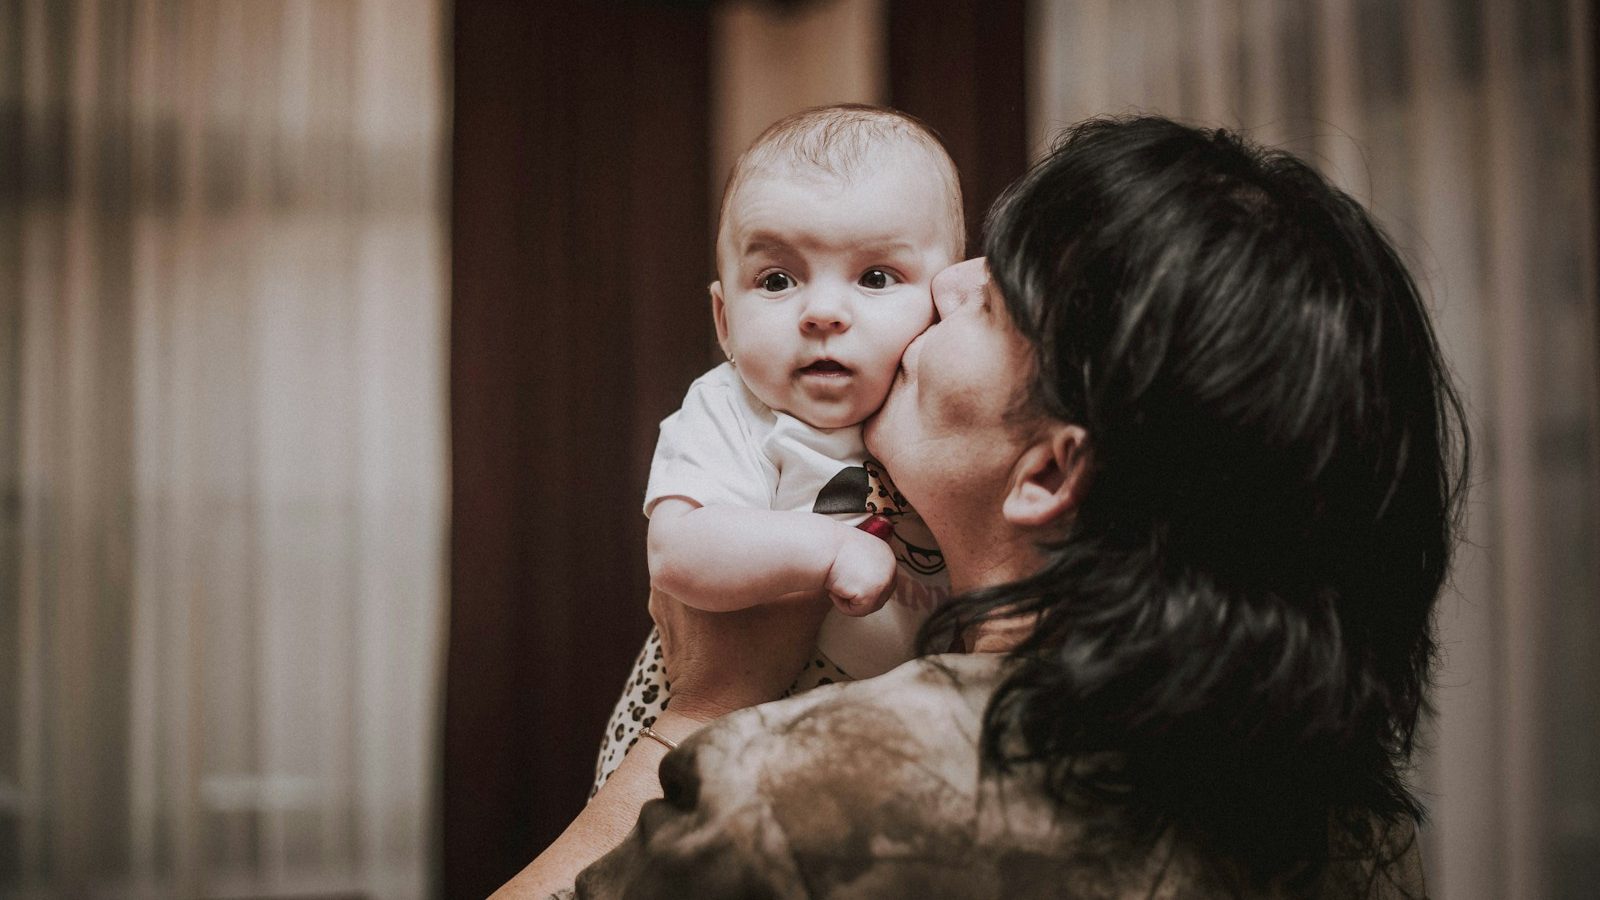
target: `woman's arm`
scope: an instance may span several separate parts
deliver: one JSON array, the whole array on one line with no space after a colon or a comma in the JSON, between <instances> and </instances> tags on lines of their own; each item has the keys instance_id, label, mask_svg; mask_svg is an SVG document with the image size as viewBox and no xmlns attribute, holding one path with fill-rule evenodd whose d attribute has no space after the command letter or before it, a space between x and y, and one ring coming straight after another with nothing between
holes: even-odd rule
<instances>
[{"instance_id":1,"label":"woman's arm","mask_svg":"<svg viewBox=\"0 0 1600 900\"><path fill-rule=\"evenodd\" d=\"M578 872L620 843L632 827L644 803L662 795L656 771L667 748L653 740L645 738L638 740L603 786L556 840L532 862L493 895L491 900L544 900L557 891L572 886ZM669 710L661 715L653 726L654 730L675 743L682 741L705 723Z\"/></svg>"},{"instance_id":2,"label":"woman's arm","mask_svg":"<svg viewBox=\"0 0 1600 900\"><path fill-rule=\"evenodd\" d=\"M649 608L660 632L667 680L672 684L671 706L652 727L668 739L677 743L720 715L779 697L808 661L828 605L820 594L723 613L708 613L688 606L657 591L652 591ZM577 873L619 843L632 828L643 804L661 794L657 771L666 748L646 737L635 744L603 787L554 843L494 895L499 900L546 899L554 892L571 886Z\"/></svg>"}]
</instances>

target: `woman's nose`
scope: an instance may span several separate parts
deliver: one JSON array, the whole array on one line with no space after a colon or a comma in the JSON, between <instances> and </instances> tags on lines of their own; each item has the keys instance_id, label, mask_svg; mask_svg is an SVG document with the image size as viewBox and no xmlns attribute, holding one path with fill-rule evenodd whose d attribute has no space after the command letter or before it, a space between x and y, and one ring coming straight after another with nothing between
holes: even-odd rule
<instances>
[{"instance_id":1,"label":"woman's nose","mask_svg":"<svg viewBox=\"0 0 1600 900\"><path fill-rule=\"evenodd\" d=\"M985 257L976 257L949 266L936 274L931 283L931 288L937 317L941 319L947 317L967 300L976 295L980 296L988 280Z\"/></svg>"}]
</instances>

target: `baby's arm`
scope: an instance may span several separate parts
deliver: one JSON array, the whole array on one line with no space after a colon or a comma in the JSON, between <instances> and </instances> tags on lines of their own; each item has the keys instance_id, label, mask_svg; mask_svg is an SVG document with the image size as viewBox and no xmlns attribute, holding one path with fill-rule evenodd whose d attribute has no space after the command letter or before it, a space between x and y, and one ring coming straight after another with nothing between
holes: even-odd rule
<instances>
[{"instance_id":1,"label":"baby's arm","mask_svg":"<svg viewBox=\"0 0 1600 900\"><path fill-rule=\"evenodd\" d=\"M842 613L859 616L878 610L892 593L896 582L896 561L888 543L864 531L812 512L761 510L719 505L701 506L678 496L660 500L652 509L648 534L648 555L652 586L699 610L730 611L769 602L791 593L825 591Z\"/></svg>"}]
</instances>

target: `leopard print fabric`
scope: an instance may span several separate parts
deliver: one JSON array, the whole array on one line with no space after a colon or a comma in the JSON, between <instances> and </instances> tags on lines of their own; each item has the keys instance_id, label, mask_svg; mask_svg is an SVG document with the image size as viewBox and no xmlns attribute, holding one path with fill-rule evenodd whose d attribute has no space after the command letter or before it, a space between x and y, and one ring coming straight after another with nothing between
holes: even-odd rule
<instances>
[{"instance_id":1,"label":"leopard print fabric","mask_svg":"<svg viewBox=\"0 0 1600 900\"><path fill-rule=\"evenodd\" d=\"M589 794L591 799L639 739L643 729L652 725L669 704L671 684L666 680L659 633L653 628L638 656L620 697L607 723L596 764L594 781ZM783 696L787 697L823 685L854 680L818 651L814 657Z\"/></svg>"}]
</instances>

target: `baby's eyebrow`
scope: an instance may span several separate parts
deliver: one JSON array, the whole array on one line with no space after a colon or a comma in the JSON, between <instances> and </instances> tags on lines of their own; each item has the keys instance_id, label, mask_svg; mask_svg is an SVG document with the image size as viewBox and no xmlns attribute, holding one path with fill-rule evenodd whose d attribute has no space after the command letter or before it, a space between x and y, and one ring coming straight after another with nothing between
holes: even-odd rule
<instances>
[{"instance_id":1,"label":"baby's eyebrow","mask_svg":"<svg viewBox=\"0 0 1600 900\"><path fill-rule=\"evenodd\" d=\"M784 244L767 242L753 242L745 246L742 256L747 257L784 255L789 252L791 248Z\"/></svg>"},{"instance_id":2,"label":"baby's eyebrow","mask_svg":"<svg viewBox=\"0 0 1600 900\"><path fill-rule=\"evenodd\" d=\"M859 251L865 253L883 255L893 255L903 253L914 253L917 247L909 241L891 239L877 242L865 242L857 246Z\"/></svg>"},{"instance_id":3,"label":"baby's eyebrow","mask_svg":"<svg viewBox=\"0 0 1600 900\"><path fill-rule=\"evenodd\" d=\"M767 231L760 231L748 236L739 254L744 257L789 254L798 252L796 243L782 235ZM898 238L885 236L852 244L850 248L856 255L889 257L916 253L917 247L914 243ZM801 244L809 244L811 239L803 235ZM826 242L824 238L817 238L818 241Z\"/></svg>"},{"instance_id":4,"label":"baby's eyebrow","mask_svg":"<svg viewBox=\"0 0 1600 900\"><path fill-rule=\"evenodd\" d=\"M742 250L742 255L746 256L792 252L793 248L791 244L780 236L769 232L757 232L747 239Z\"/></svg>"}]
</instances>

